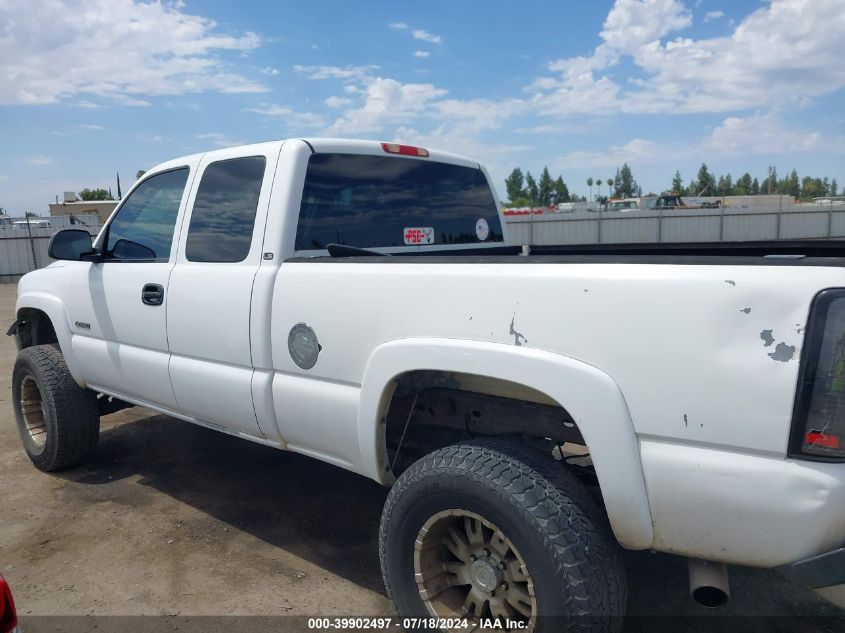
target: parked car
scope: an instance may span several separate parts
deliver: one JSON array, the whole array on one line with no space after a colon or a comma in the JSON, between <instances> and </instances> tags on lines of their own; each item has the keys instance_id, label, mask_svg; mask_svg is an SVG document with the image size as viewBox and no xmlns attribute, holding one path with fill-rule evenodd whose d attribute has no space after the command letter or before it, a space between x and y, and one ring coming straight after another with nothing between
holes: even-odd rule
<instances>
[{"instance_id":1,"label":"parked car","mask_svg":"<svg viewBox=\"0 0 845 633\"><path fill-rule=\"evenodd\" d=\"M728 598L726 563L776 568L832 597L845 578L845 248L835 243L564 246L532 249L505 246L505 226L485 169L475 160L407 145L310 138L237 147L171 160L148 171L125 197L93 243L87 232L71 229L55 234L48 250L57 262L20 279L13 334L20 349L12 378L13 404L25 450L37 469L57 471L84 463L96 448L100 416L120 406L138 405L261 444L305 454L374 479L391 489L381 518L379 552L384 581L399 614L421 617L508 618L514 629L558 630L553 616L591 615L584 628L615 629L626 606L626 582L618 548L658 550L689 558L692 593L712 607Z\"/></svg>"},{"instance_id":2,"label":"parked car","mask_svg":"<svg viewBox=\"0 0 845 633\"><path fill-rule=\"evenodd\" d=\"M19 633L17 614L10 587L4 577L0 573L0 633Z\"/></svg>"},{"instance_id":3,"label":"parked car","mask_svg":"<svg viewBox=\"0 0 845 633\"><path fill-rule=\"evenodd\" d=\"M43 219L31 219L27 220L21 220L13 222L13 228L17 229L38 228L49 228L51 225L49 220Z\"/></svg>"}]
</instances>

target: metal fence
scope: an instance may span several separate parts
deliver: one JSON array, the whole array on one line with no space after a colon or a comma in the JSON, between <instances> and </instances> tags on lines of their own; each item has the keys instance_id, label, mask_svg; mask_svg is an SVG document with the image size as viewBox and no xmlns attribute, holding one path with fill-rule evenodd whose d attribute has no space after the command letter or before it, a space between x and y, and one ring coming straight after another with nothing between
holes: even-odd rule
<instances>
[{"instance_id":1,"label":"metal fence","mask_svg":"<svg viewBox=\"0 0 845 633\"><path fill-rule=\"evenodd\" d=\"M87 225L77 221L72 225L70 216L59 216L47 218L32 218L33 223L41 219L49 219L50 227L37 227L33 224L14 224L13 221L20 221L24 218L10 219L7 223L0 225L0 282L14 282L22 275L35 269L44 267L53 261L47 254L47 249L50 238L57 231L66 228L78 228L88 230L93 236L99 232L101 225L90 221L86 218Z\"/></svg>"},{"instance_id":2,"label":"metal fence","mask_svg":"<svg viewBox=\"0 0 845 633\"><path fill-rule=\"evenodd\" d=\"M505 216L511 244L553 245L562 244L691 242L845 238L845 204L809 205L783 209L749 208L678 209L630 211L579 211Z\"/></svg>"},{"instance_id":3,"label":"metal fence","mask_svg":"<svg viewBox=\"0 0 845 633\"><path fill-rule=\"evenodd\" d=\"M540 245L614 243L702 242L789 239L845 239L845 204L817 205L797 206L783 210L746 208L647 210L618 212L598 211L580 209L568 212L504 216L509 232L509 243ZM0 224L0 282L16 281L23 274L52 263L46 252L50 237L58 230L70 227L87 229L94 236L102 228L98 221L86 217L87 225L78 222L72 225L70 216L49 217L50 228L37 228L31 225Z\"/></svg>"}]
</instances>

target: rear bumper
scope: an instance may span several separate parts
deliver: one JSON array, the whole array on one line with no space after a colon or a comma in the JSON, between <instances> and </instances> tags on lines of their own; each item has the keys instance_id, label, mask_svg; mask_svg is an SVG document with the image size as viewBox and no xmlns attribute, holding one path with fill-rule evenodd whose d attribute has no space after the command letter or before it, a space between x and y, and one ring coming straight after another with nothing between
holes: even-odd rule
<instances>
[{"instance_id":1,"label":"rear bumper","mask_svg":"<svg viewBox=\"0 0 845 633\"><path fill-rule=\"evenodd\" d=\"M845 608L845 546L807 559L778 567L779 572L797 584L811 588L817 591L821 596L839 606Z\"/></svg>"}]
</instances>

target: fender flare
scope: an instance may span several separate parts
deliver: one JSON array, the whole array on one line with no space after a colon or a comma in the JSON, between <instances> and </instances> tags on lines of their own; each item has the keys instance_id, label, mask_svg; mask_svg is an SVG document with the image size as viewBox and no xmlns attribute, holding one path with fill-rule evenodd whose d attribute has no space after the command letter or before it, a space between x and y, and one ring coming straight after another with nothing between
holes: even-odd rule
<instances>
[{"instance_id":1,"label":"fender flare","mask_svg":"<svg viewBox=\"0 0 845 633\"><path fill-rule=\"evenodd\" d=\"M640 455L639 444L625 399L617 383L605 372L579 360L542 350L497 343L438 338L409 338L390 341L377 347L368 359L363 375L358 411L358 436L363 466L367 475L384 484L391 483L384 455L384 420L386 401L392 395L388 388L397 377L410 371L427 370L468 373L524 384L545 394L560 404L572 415L588 445L610 522L617 540L627 549L647 549L653 544L653 527Z\"/></svg>"},{"instance_id":2,"label":"fender flare","mask_svg":"<svg viewBox=\"0 0 845 633\"><path fill-rule=\"evenodd\" d=\"M88 387L82 376L73 348L71 333L63 303L53 295L33 291L22 294L18 297L16 304L16 317L22 309L36 309L45 313L51 320L61 350L68 368L75 381L83 388Z\"/></svg>"}]
</instances>

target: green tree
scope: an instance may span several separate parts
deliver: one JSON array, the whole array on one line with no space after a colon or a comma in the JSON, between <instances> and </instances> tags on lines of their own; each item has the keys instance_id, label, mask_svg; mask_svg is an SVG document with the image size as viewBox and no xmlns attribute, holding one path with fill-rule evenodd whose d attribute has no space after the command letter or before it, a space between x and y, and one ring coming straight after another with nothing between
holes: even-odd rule
<instances>
[{"instance_id":1,"label":"green tree","mask_svg":"<svg viewBox=\"0 0 845 633\"><path fill-rule=\"evenodd\" d=\"M639 186L634 178L631 170L628 164L624 163L620 170L619 168L614 179L615 185L614 196L620 198L628 198L635 197L639 192Z\"/></svg>"},{"instance_id":2,"label":"green tree","mask_svg":"<svg viewBox=\"0 0 845 633\"><path fill-rule=\"evenodd\" d=\"M101 189L90 189L86 188L79 192L80 199L84 201L99 201L112 199L109 194L108 190L100 188Z\"/></svg>"},{"instance_id":3,"label":"green tree","mask_svg":"<svg viewBox=\"0 0 845 633\"><path fill-rule=\"evenodd\" d=\"M614 183L614 179L609 177L606 181L606 182L608 186L608 196L609 198L612 194L611 187L613 187Z\"/></svg>"},{"instance_id":4,"label":"green tree","mask_svg":"<svg viewBox=\"0 0 845 633\"><path fill-rule=\"evenodd\" d=\"M558 204L568 202L572 199L567 186L563 180L561 175L553 182L553 203Z\"/></svg>"},{"instance_id":5,"label":"green tree","mask_svg":"<svg viewBox=\"0 0 845 633\"><path fill-rule=\"evenodd\" d=\"M801 197L806 200L818 197L821 197L825 195L825 188L823 180L820 178L815 178L806 176L802 179L801 188Z\"/></svg>"},{"instance_id":6,"label":"green tree","mask_svg":"<svg viewBox=\"0 0 845 633\"><path fill-rule=\"evenodd\" d=\"M524 186L525 180L522 172L520 168L516 167L511 173L505 181L508 198L512 202L519 199L524 198L526 194Z\"/></svg>"},{"instance_id":7,"label":"green tree","mask_svg":"<svg viewBox=\"0 0 845 633\"><path fill-rule=\"evenodd\" d=\"M681 174L679 170L676 170L675 174L672 180L671 192L680 195L686 195L686 190L684 186Z\"/></svg>"},{"instance_id":8,"label":"green tree","mask_svg":"<svg viewBox=\"0 0 845 633\"><path fill-rule=\"evenodd\" d=\"M594 182L592 177L588 177L586 183L588 185L589 189L590 201L592 201L592 189Z\"/></svg>"},{"instance_id":9,"label":"green tree","mask_svg":"<svg viewBox=\"0 0 845 633\"><path fill-rule=\"evenodd\" d=\"M598 179L597 181L596 179L597 193L597 197L601 199L601 186L603 183L602 179Z\"/></svg>"},{"instance_id":10,"label":"green tree","mask_svg":"<svg viewBox=\"0 0 845 633\"><path fill-rule=\"evenodd\" d=\"M526 196L530 205L532 206L537 205L539 196L538 186L536 181L530 172L526 172Z\"/></svg>"},{"instance_id":11,"label":"green tree","mask_svg":"<svg viewBox=\"0 0 845 633\"><path fill-rule=\"evenodd\" d=\"M799 178L796 170L794 168L785 180L784 185L779 191L782 194L789 195L796 199L800 198L801 190Z\"/></svg>"},{"instance_id":12,"label":"green tree","mask_svg":"<svg viewBox=\"0 0 845 633\"><path fill-rule=\"evenodd\" d=\"M731 175L727 174L719 177L716 187L715 191L715 195L720 196L728 196L733 194L733 190L734 188Z\"/></svg>"},{"instance_id":13,"label":"green tree","mask_svg":"<svg viewBox=\"0 0 845 633\"><path fill-rule=\"evenodd\" d=\"M692 195L712 195L716 187L716 179L709 171L705 163L702 163L697 175L696 190L689 193Z\"/></svg>"},{"instance_id":14,"label":"green tree","mask_svg":"<svg viewBox=\"0 0 845 633\"><path fill-rule=\"evenodd\" d=\"M146 171L144 170L138 170L136 173L136 180L138 180L145 175Z\"/></svg>"},{"instance_id":15,"label":"green tree","mask_svg":"<svg viewBox=\"0 0 845 633\"><path fill-rule=\"evenodd\" d=\"M538 183L538 199L541 206L547 207L551 205L553 190L553 181L547 167L544 167Z\"/></svg>"},{"instance_id":16,"label":"green tree","mask_svg":"<svg viewBox=\"0 0 845 633\"><path fill-rule=\"evenodd\" d=\"M760 184L760 193L767 194L773 194L778 192L778 180L776 167L772 166L767 167L768 175Z\"/></svg>"},{"instance_id":17,"label":"green tree","mask_svg":"<svg viewBox=\"0 0 845 633\"><path fill-rule=\"evenodd\" d=\"M736 195L750 195L752 186L752 176L747 172L737 179L735 184L734 189Z\"/></svg>"},{"instance_id":18,"label":"green tree","mask_svg":"<svg viewBox=\"0 0 845 633\"><path fill-rule=\"evenodd\" d=\"M760 193L760 185L757 178L755 177L752 182L749 192L750 195L759 195Z\"/></svg>"},{"instance_id":19,"label":"green tree","mask_svg":"<svg viewBox=\"0 0 845 633\"><path fill-rule=\"evenodd\" d=\"M838 194L838 184L836 178L831 179L830 190L830 195L833 196L837 196ZM0 209L1 212L3 210L1 209Z\"/></svg>"},{"instance_id":20,"label":"green tree","mask_svg":"<svg viewBox=\"0 0 845 633\"><path fill-rule=\"evenodd\" d=\"M28 218L34 218L39 216L36 213L29 211L25 213L25 217Z\"/></svg>"}]
</instances>

